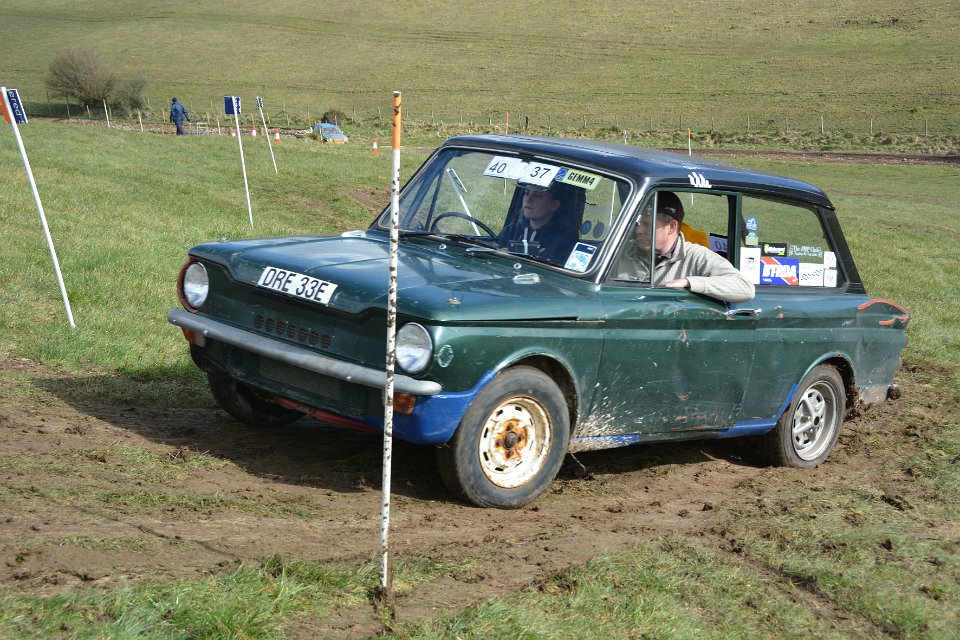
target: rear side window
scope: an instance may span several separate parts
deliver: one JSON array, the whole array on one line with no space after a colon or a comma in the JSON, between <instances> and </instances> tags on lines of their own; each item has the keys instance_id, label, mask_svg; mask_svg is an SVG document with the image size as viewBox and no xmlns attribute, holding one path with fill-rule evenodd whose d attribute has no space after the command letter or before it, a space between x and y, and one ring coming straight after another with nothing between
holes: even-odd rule
<instances>
[{"instance_id":1,"label":"rear side window","mask_svg":"<svg viewBox=\"0 0 960 640\"><path fill-rule=\"evenodd\" d=\"M801 205L752 196L743 195L741 204L739 268L757 286L837 287L843 284L836 258L815 210Z\"/></svg>"}]
</instances>

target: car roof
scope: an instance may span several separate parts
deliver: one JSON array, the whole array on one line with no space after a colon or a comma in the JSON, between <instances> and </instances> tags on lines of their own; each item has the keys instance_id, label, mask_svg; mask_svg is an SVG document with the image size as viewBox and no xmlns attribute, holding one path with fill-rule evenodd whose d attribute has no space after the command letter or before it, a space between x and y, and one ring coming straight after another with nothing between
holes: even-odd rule
<instances>
[{"instance_id":1,"label":"car roof","mask_svg":"<svg viewBox=\"0 0 960 640\"><path fill-rule=\"evenodd\" d=\"M694 187L692 174L696 172L708 181L712 188L751 192L800 200L833 210L833 204L820 188L798 180L698 157L621 144L576 139L511 135L468 135L455 137L446 141L443 146L462 146L501 149L541 156L561 156L580 163L602 167L632 177L639 183L649 180L655 185L665 185L677 188Z\"/></svg>"}]
</instances>

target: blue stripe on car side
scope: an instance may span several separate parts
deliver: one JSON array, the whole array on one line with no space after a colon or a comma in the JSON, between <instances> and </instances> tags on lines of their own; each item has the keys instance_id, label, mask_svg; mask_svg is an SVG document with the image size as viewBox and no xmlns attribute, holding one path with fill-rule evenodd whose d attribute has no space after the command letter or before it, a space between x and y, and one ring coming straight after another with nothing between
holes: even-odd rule
<instances>
[{"instance_id":1,"label":"blue stripe on car side","mask_svg":"<svg viewBox=\"0 0 960 640\"><path fill-rule=\"evenodd\" d=\"M786 399L772 418L762 418L749 420L738 423L726 430L718 432L716 437L721 438L727 438L758 435L766 433L775 428L778 421L783 414L789 407L792 400L798 389L798 385L794 384L792 387Z\"/></svg>"}]
</instances>

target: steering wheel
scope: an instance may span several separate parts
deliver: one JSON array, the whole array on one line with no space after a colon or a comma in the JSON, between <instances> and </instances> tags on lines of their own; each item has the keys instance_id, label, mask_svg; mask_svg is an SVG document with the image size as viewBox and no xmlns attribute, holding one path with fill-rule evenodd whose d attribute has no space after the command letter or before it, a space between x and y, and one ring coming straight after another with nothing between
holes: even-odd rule
<instances>
[{"instance_id":1,"label":"steering wheel","mask_svg":"<svg viewBox=\"0 0 960 640\"><path fill-rule=\"evenodd\" d=\"M483 230L489 237L496 239L498 236L491 228L481 221L468 214L457 212L446 212L437 216L433 221L430 227L429 231L438 231L438 225L440 221L446 218L458 218L466 220Z\"/></svg>"}]
</instances>

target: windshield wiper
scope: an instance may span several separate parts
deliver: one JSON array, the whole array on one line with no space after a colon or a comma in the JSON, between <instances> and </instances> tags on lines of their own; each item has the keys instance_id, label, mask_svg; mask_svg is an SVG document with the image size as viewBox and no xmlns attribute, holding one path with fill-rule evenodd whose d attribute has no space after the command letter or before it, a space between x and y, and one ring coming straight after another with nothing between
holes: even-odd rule
<instances>
[{"instance_id":1,"label":"windshield wiper","mask_svg":"<svg viewBox=\"0 0 960 640\"><path fill-rule=\"evenodd\" d=\"M477 245L498 250L499 250L499 246L495 241L482 239L478 237L465 234L455 233L445 233L439 232L432 234L449 240L463 243Z\"/></svg>"},{"instance_id":2,"label":"windshield wiper","mask_svg":"<svg viewBox=\"0 0 960 640\"><path fill-rule=\"evenodd\" d=\"M398 231L399 237L419 237L428 236L443 235L436 232L437 231L419 230L402 230L402 229Z\"/></svg>"},{"instance_id":3,"label":"windshield wiper","mask_svg":"<svg viewBox=\"0 0 960 640\"><path fill-rule=\"evenodd\" d=\"M500 247L493 239L489 240L466 234L423 230L399 230L399 237L403 238L414 237L436 237L445 240L457 242L465 244L475 245L499 251Z\"/></svg>"}]
</instances>

